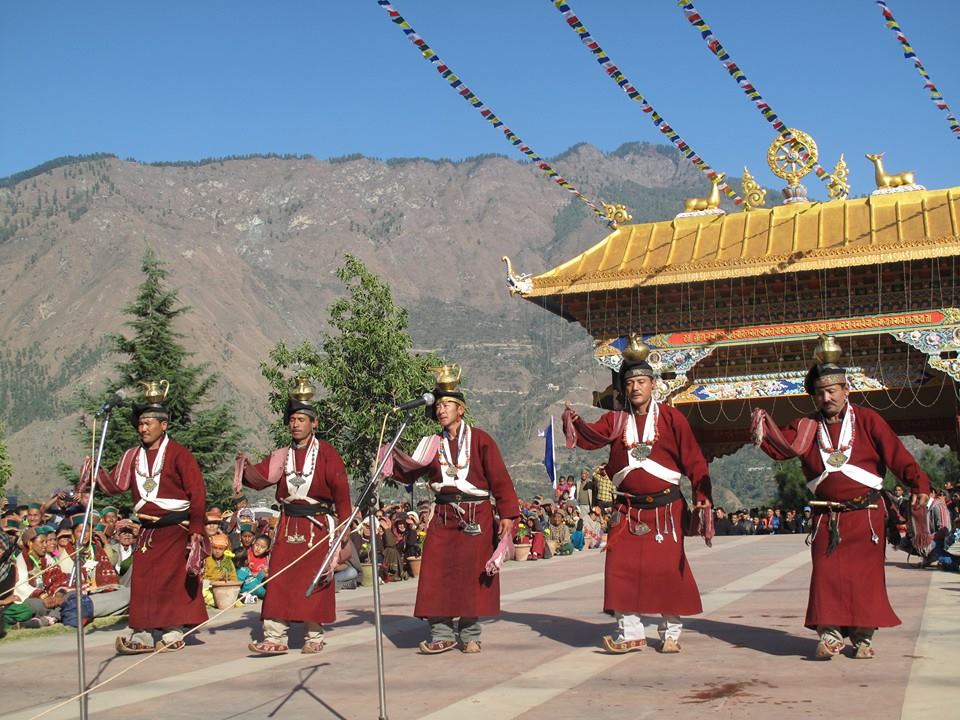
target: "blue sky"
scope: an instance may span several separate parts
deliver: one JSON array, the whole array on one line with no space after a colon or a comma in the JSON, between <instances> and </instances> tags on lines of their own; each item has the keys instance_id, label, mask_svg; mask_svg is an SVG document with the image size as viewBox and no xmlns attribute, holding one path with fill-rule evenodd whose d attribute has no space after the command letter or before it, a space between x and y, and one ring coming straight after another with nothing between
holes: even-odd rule
<instances>
[{"instance_id":1,"label":"blue sky","mask_svg":"<svg viewBox=\"0 0 960 720\"><path fill-rule=\"evenodd\" d=\"M33 0L0 3L0 177L60 156L104 151L151 162L248 153L309 153L321 159L356 153L383 158L417 156L458 158L492 152L520 159L520 155L439 77L373 0L167 0L162 3ZM885 151L888 171L915 170L918 181L931 188L960 185L960 145L923 89L920 76L905 59L873 0L782 2L699 0L698 7L735 60L786 122L813 135L828 169L843 151L850 165L854 194L872 190L872 170L862 154ZM543 157L552 156L581 141L609 151L628 141L666 142L642 112L600 70L549 0L397 0L396 8L482 100ZM590 32L653 105L714 168L738 176L745 163L764 185L781 185L766 169L765 154L774 132L706 48L673 0L575 0L573 6ZM948 102L960 115L960 66L955 55L960 3L947 0L889 0L890 7ZM806 183L814 197L823 197L822 185L810 175Z\"/></svg>"}]
</instances>

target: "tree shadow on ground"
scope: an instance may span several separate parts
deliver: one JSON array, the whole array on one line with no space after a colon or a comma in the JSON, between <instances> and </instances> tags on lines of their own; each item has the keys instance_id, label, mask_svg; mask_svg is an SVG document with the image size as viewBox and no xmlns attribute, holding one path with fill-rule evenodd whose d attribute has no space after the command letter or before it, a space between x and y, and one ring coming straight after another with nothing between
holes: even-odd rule
<instances>
[{"instance_id":1,"label":"tree shadow on ground","mask_svg":"<svg viewBox=\"0 0 960 720\"><path fill-rule=\"evenodd\" d=\"M800 637L790 632L768 627L721 622L714 620L693 618L684 620L684 628L727 643L735 648L744 648L770 655L808 658L812 656L816 643L816 636Z\"/></svg>"}]
</instances>

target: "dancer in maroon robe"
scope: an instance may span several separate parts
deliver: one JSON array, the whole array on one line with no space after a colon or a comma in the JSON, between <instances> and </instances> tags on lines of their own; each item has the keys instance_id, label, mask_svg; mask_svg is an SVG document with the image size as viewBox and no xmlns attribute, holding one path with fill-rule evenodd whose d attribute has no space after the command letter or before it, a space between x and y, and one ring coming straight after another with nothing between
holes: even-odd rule
<instances>
[{"instance_id":1,"label":"dancer in maroon robe","mask_svg":"<svg viewBox=\"0 0 960 720\"><path fill-rule=\"evenodd\" d=\"M200 624L208 618L198 578L187 573L186 561L189 543L202 541L206 499L205 486L198 463L189 451L166 434L170 414L162 404L149 403L134 407L132 420L139 433L141 445L127 450L116 467L109 473L101 471L98 485L109 496L129 490L143 529L138 537L132 568L129 614L130 636L116 638L116 650L122 654L153 652L155 647L168 652L184 648L183 626Z\"/></svg>"},{"instance_id":2,"label":"dancer in maroon robe","mask_svg":"<svg viewBox=\"0 0 960 720\"><path fill-rule=\"evenodd\" d=\"M500 539L512 533L514 518L519 516L519 502L511 479L495 442L487 433L466 423L464 394L459 390L459 366L446 366L437 370L436 406L427 408L427 415L441 424L440 434L422 438L413 458L395 449L391 473L409 485L424 474L436 496L436 508L427 531L423 552L414 615L429 620L431 639L418 644L422 654L439 654L456 648L458 634L463 652L473 654L481 651L479 618L499 615L499 574L487 575L485 566ZM490 501L495 498L498 523ZM391 475L389 464L384 472Z\"/></svg>"},{"instance_id":3,"label":"dancer in maroon robe","mask_svg":"<svg viewBox=\"0 0 960 720\"><path fill-rule=\"evenodd\" d=\"M901 624L888 601L884 574L886 509L881 491L884 476L888 467L911 490L914 505L925 504L931 487L928 478L882 417L871 409L850 404L845 370L834 363L840 353L836 350L818 353L821 362L810 369L804 385L819 411L780 430L764 410L754 410L753 431L761 449L777 461L799 456L809 487L816 497L815 516L812 532L812 573L805 625L820 634L815 656L828 659L842 652L845 636L851 639L856 659L874 657L872 642L875 629Z\"/></svg>"},{"instance_id":4,"label":"dancer in maroon robe","mask_svg":"<svg viewBox=\"0 0 960 720\"><path fill-rule=\"evenodd\" d=\"M337 451L328 443L315 437L318 424L316 409L308 402L313 390L289 399L285 413L285 419L292 437L291 445L274 452L255 465L248 464L242 455L237 458L244 485L259 490L274 485L281 513L274 538L268 569L269 582L261 611L265 639L261 642L251 642L248 647L252 652L263 655L282 654L288 651L288 631L290 622L303 622L305 626L303 653L319 653L324 645L324 624L335 620L335 583L329 580L307 598L305 593L327 553L337 525L346 521L352 511L345 466ZM304 552L316 546L310 554L299 560Z\"/></svg>"},{"instance_id":5,"label":"dancer in maroon robe","mask_svg":"<svg viewBox=\"0 0 960 720\"><path fill-rule=\"evenodd\" d=\"M691 480L696 511L709 516L712 499L707 463L682 413L653 399L654 371L645 359L649 349L635 342L625 351L617 381L623 402L632 412L620 410L606 413L595 424L588 423L573 412L568 402L563 417L568 446L592 450L610 446L606 469L617 488L605 560L604 611L616 615L620 632L617 637L603 636L602 645L608 653L620 654L643 649L646 645L642 614L660 614L660 652L673 653L680 652L681 616L702 613L700 593L684 553L684 517L689 511L678 485L683 474Z\"/></svg>"}]
</instances>

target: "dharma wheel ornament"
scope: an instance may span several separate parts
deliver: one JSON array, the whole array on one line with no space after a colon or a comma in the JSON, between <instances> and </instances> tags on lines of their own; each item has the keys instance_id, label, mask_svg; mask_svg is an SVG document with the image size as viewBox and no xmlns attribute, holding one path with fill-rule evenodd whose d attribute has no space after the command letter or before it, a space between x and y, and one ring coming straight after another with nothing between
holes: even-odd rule
<instances>
[{"instance_id":1,"label":"dharma wheel ornament","mask_svg":"<svg viewBox=\"0 0 960 720\"><path fill-rule=\"evenodd\" d=\"M779 135L769 147L767 155L768 166L775 175L787 181L787 187L782 190L785 204L808 202L806 188L799 181L811 171L816 164L819 156L817 145L811 136L800 130L789 128L794 138L789 141Z\"/></svg>"},{"instance_id":2,"label":"dharma wheel ornament","mask_svg":"<svg viewBox=\"0 0 960 720\"><path fill-rule=\"evenodd\" d=\"M818 339L818 344L814 353L814 357L819 364L831 363L835 364L839 360L842 355L842 348L833 336L821 334Z\"/></svg>"}]
</instances>

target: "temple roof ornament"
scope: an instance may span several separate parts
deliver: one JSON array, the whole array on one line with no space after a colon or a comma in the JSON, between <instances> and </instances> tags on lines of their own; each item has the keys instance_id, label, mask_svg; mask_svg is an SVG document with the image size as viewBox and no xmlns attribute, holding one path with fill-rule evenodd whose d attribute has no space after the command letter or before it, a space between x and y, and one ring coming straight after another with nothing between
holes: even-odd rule
<instances>
[{"instance_id":1,"label":"temple roof ornament","mask_svg":"<svg viewBox=\"0 0 960 720\"><path fill-rule=\"evenodd\" d=\"M879 195L900 192L906 192L926 189L925 187L916 183L913 170L894 174L887 174L883 166L883 153L868 154L864 156L874 164L876 189L872 194Z\"/></svg>"},{"instance_id":2,"label":"temple roof ornament","mask_svg":"<svg viewBox=\"0 0 960 720\"><path fill-rule=\"evenodd\" d=\"M522 273L518 275L514 273L511 260L508 256L502 256L501 260L506 263L508 276L507 277L507 283L511 294L521 294L525 295L531 292L533 288L531 280L531 275Z\"/></svg>"},{"instance_id":3,"label":"temple roof ornament","mask_svg":"<svg viewBox=\"0 0 960 720\"><path fill-rule=\"evenodd\" d=\"M782 136L778 136L768 148L767 159L768 165L773 174L787 181L787 187L782 190L785 204L808 202L806 188L799 181L812 170L817 163L819 155L817 145L810 135L797 129L789 128L795 139L787 140ZM806 153L802 152L805 147Z\"/></svg>"},{"instance_id":4,"label":"temple roof ornament","mask_svg":"<svg viewBox=\"0 0 960 720\"><path fill-rule=\"evenodd\" d=\"M719 192L719 186L725 177L725 173L718 173L711 179L712 185L710 193L705 197L686 198L685 203L685 208L684 212L678 214L676 218L693 217L707 215L722 215L726 212L719 208L720 201Z\"/></svg>"},{"instance_id":5,"label":"temple roof ornament","mask_svg":"<svg viewBox=\"0 0 960 720\"><path fill-rule=\"evenodd\" d=\"M742 187L741 192L745 201L744 206L747 211L765 206L766 194L767 190L758 184L745 165L742 180Z\"/></svg>"},{"instance_id":6,"label":"temple roof ornament","mask_svg":"<svg viewBox=\"0 0 960 720\"><path fill-rule=\"evenodd\" d=\"M850 186L848 179L849 174L849 170L842 152L839 159L835 166L832 174L834 182L828 189L828 194L831 199L845 199L849 196Z\"/></svg>"},{"instance_id":7,"label":"temple roof ornament","mask_svg":"<svg viewBox=\"0 0 960 720\"><path fill-rule=\"evenodd\" d=\"M624 204L612 204L601 201L607 219L610 220L615 229L621 223L626 223L633 219L633 216L629 214L628 210Z\"/></svg>"}]
</instances>

